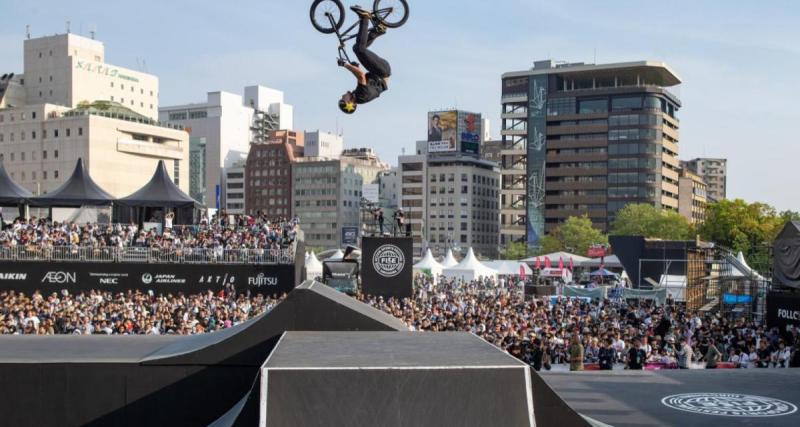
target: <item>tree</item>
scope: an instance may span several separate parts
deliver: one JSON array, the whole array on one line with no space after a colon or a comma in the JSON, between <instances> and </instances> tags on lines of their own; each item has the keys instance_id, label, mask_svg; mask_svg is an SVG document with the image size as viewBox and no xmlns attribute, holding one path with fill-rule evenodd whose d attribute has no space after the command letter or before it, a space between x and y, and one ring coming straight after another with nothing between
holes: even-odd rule
<instances>
[{"instance_id":1,"label":"tree","mask_svg":"<svg viewBox=\"0 0 800 427\"><path fill-rule=\"evenodd\" d=\"M502 252L503 259L510 260L517 260L522 259L527 257L527 244L524 242L509 242L506 246Z\"/></svg>"},{"instance_id":2,"label":"tree","mask_svg":"<svg viewBox=\"0 0 800 427\"><path fill-rule=\"evenodd\" d=\"M611 226L611 235L625 235L642 236L648 238L658 238L668 240L689 240L694 238L694 228L685 217L674 211L663 209L658 209L648 204L629 204L617 212L616 218Z\"/></svg>"},{"instance_id":3,"label":"tree","mask_svg":"<svg viewBox=\"0 0 800 427\"><path fill-rule=\"evenodd\" d=\"M791 211L779 212L773 207L767 204L758 202L750 203L740 199L734 200L724 200L712 203L707 206L705 222L699 227L700 234L703 239L729 248L735 252L743 252L749 264L758 271L767 271L769 267L769 247L787 222L791 220L800 219L800 214Z\"/></svg>"},{"instance_id":4,"label":"tree","mask_svg":"<svg viewBox=\"0 0 800 427\"><path fill-rule=\"evenodd\" d=\"M607 236L599 230L594 228L590 219L586 215L578 217L570 217L562 224L541 240L541 253L550 253L560 251L565 251L581 255L586 255L589 247L594 244L606 244L608 240Z\"/></svg>"}]
</instances>

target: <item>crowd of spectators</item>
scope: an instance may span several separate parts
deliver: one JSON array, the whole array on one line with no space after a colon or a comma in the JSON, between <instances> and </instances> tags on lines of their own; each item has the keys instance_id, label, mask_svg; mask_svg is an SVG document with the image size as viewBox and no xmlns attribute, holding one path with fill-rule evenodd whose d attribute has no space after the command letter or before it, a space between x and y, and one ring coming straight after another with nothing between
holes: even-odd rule
<instances>
[{"instance_id":1,"label":"crowd of spectators","mask_svg":"<svg viewBox=\"0 0 800 427\"><path fill-rule=\"evenodd\" d=\"M722 362L740 368L800 366L800 332L796 329L782 336L774 329L767 329L762 324L742 318L732 319L718 315L689 312L671 299L661 306L647 300L631 303L619 300L590 301L578 299L525 298L519 288L512 290L497 286L490 280L478 280L466 283L442 277L434 285L431 279L419 275L415 280L415 298L399 300L360 295L361 300L401 319L413 330L428 331L467 331L472 332L538 369L548 369L555 364L569 364L572 370L582 370L587 363L603 369L621 368L640 369L650 364L666 367L684 368L715 367Z\"/></svg>"},{"instance_id":2,"label":"crowd of spectators","mask_svg":"<svg viewBox=\"0 0 800 427\"><path fill-rule=\"evenodd\" d=\"M209 218L204 216L197 225L181 226L172 224L172 216L168 213L162 220L161 227L140 227L136 224L110 224L62 222L54 222L43 218L17 219L4 225L0 235L0 248L23 247L32 250L65 247L76 247L97 249L114 248L147 248L166 252L198 249L221 252L242 249L258 249L279 251L290 247L296 236L298 224L298 218L272 218L262 215L249 216L243 215L228 215L224 213Z\"/></svg>"},{"instance_id":3,"label":"crowd of spectators","mask_svg":"<svg viewBox=\"0 0 800 427\"><path fill-rule=\"evenodd\" d=\"M95 291L73 295L65 291L43 294L38 291L30 295L12 291L0 291L0 334L34 334L43 335L66 334L106 334L111 335L158 334L176 334L185 335L216 331L232 327L264 312L270 311L280 300L257 295L239 294L230 291L210 292L192 295L155 295L151 292L130 291L125 293L115 293Z\"/></svg>"}]
</instances>

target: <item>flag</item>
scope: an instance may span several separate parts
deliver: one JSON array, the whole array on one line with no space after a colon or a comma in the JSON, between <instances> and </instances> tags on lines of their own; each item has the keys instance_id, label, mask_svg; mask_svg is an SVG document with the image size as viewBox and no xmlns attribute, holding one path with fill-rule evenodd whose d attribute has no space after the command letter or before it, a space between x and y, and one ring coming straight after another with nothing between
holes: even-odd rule
<instances>
[{"instance_id":1,"label":"flag","mask_svg":"<svg viewBox=\"0 0 800 427\"><path fill-rule=\"evenodd\" d=\"M519 269L519 274L521 279L526 279L526 275L525 266L522 264L520 264Z\"/></svg>"},{"instance_id":2,"label":"flag","mask_svg":"<svg viewBox=\"0 0 800 427\"><path fill-rule=\"evenodd\" d=\"M549 257L545 257L545 262L544 264L545 268L551 268L552 266L551 259L550 261Z\"/></svg>"},{"instance_id":3,"label":"flag","mask_svg":"<svg viewBox=\"0 0 800 427\"><path fill-rule=\"evenodd\" d=\"M572 271L574 270L574 266L573 259L574 258L570 257L569 262L569 270Z\"/></svg>"},{"instance_id":4,"label":"flag","mask_svg":"<svg viewBox=\"0 0 800 427\"><path fill-rule=\"evenodd\" d=\"M564 268L564 264L563 257L560 257L559 260L559 265L558 265L560 270L563 270Z\"/></svg>"},{"instance_id":5,"label":"flag","mask_svg":"<svg viewBox=\"0 0 800 427\"><path fill-rule=\"evenodd\" d=\"M541 261L539 257L536 257L535 264L535 269L540 270L541 268Z\"/></svg>"}]
</instances>

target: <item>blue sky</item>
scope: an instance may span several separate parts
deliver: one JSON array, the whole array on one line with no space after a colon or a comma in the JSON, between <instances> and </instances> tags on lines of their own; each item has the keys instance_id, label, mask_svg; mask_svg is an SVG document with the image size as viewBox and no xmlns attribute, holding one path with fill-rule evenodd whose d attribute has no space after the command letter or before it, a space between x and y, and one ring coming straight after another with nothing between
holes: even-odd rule
<instances>
[{"instance_id":1,"label":"blue sky","mask_svg":"<svg viewBox=\"0 0 800 427\"><path fill-rule=\"evenodd\" d=\"M650 59L668 62L685 82L676 91L685 105L681 112L681 157L727 157L729 161L729 196L768 202L781 209L800 210L800 139L796 131L800 115L800 42L800 3L789 1L674 1L665 3L633 1L443 0L410 0L413 13L407 25L375 43L374 49L392 62L393 74L390 91L352 116L341 116L336 107L337 96L353 86L352 77L336 67L336 39L316 32L308 21L309 0L212 1L192 0L117 2L80 0L64 1L4 0L0 22L0 67L3 72L22 72L22 43L26 24L30 24L34 36L64 32L65 21L71 20L73 32L87 34L91 27L97 28L97 38L106 44L107 62L136 69L145 61L147 71L160 76L161 105L203 101L207 91L224 90L240 93L245 85L261 84L285 91L288 103L295 105L295 128L305 130L343 130L347 147L370 146L392 164L403 148L412 152L416 139L424 139L426 111L452 106L483 113L492 120L492 134L499 137L500 77L503 72L529 68L534 60L547 58L576 62L610 62Z\"/></svg>"}]
</instances>

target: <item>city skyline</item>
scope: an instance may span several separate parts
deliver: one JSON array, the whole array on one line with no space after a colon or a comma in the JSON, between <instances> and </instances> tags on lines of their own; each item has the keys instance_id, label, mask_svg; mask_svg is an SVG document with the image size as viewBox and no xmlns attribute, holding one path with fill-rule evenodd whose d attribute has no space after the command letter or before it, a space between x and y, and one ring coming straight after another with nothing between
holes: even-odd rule
<instances>
[{"instance_id":1,"label":"city skyline","mask_svg":"<svg viewBox=\"0 0 800 427\"><path fill-rule=\"evenodd\" d=\"M685 82L677 91L684 105L681 111L681 158L720 157L729 158L729 197L770 203L778 208L800 210L800 189L769 184L781 181L800 151L791 141L792 96L798 92L788 73L800 64L800 50L791 43L800 33L791 26L799 13L791 2L775 2L771 8L760 5L721 10L710 4L679 3L669 11L659 10L668 26L652 27L637 23L637 17L656 10L645 6L607 10L586 2L570 7L530 1L507 1L502 7L476 2L413 2L409 24L379 40L374 49L391 61L394 71L389 93L352 116L342 116L334 104L340 93L352 88L352 78L335 65L335 38L315 32L308 21L308 2L277 1L244 3L234 10L217 3L185 11L187 4L143 2L134 11L119 7L93 8L83 4L9 2L0 21L0 50L3 72L22 72L22 41L29 23L33 37L64 32L67 19L74 33L88 35L90 28L97 28L97 39L107 44L109 62L156 75L161 83L160 105L201 102L209 91L224 90L236 93L245 85L260 84L286 92L287 103L295 105L296 130L343 130L346 147L372 146L384 160L395 164L402 149L411 154L415 141L425 139L426 112L450 106L482 113L491 120L492 135L499 138L500 76L504 71L530 69L534 60L550 58L572 62L603 63L650 59L667 62ZM142 32L142 22L146 22L156 31ZM710 23L705 17L713 13L716 19Z\"/></svg>"}]
</instances>

